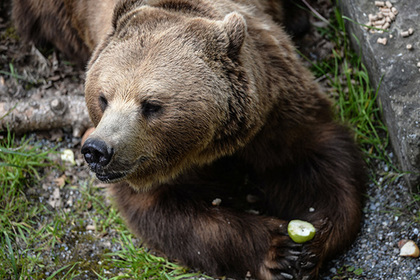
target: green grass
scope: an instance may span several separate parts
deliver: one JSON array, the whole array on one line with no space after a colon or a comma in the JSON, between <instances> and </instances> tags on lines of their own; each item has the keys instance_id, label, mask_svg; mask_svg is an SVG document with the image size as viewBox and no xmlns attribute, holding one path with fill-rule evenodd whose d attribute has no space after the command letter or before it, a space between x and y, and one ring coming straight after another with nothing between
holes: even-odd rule
<instances>
[{"instance_id":1,"label":"green grass","mask_svg":"<svg viewBox=\"0 0 420 280\"><path fill-rule=\"evenodd\" d=\"M32 146L28 140L16 140L9 132L0 143L0 279L140 279L179 279L183 277L198 276L198 273L190 273L184 268L149 253L136 242L115 209L106 201L103 188L95 187L92 182L81 182L77 185L66 183L59 189L64 193L75 192L78 197L70 211L66 211L64 207L57 209L52 208L33 191L42 188L39 182L45 182L42 177L48 175L44 172L62 171L60 165L52 159L57 152L53 149L46 150L39 146ZM118 244L110 249L100 249L88 254L79 253L97 246L97 240L107 237L110 244ZM95 230L89 232L86 228L87 224L94 224ZM67 249L72 252L67 254Z\"/></svg>"},{"instance_id":2,"label":"green grass","mask_svg":"<svg viewBox=\"0 0 420 280\"><path fill-rule=\"evenodd\" d=\"M23 76L18 74L13 64L14 63L9 63L9 71L6 71L0 70L0 74L4 75L9 76L12 78L18 83L22 84L26 90L29 90L33 87L42 83L42 81L37 81L33 79Z\"/></svg>"},{"instance_id":3,"label":"green grass","mask_svg":"<svg viewBox=\"0 0 420 280\"><path fill-rule=\"evenodd\" d=\"M129 269L128 271L110 279L112 280L123 279L182 279L200 276L196 273L188 273L188 270L175 264L168 262L165 258L152 255L146 252L144 247L140 248L133 246L132 237L128 232L123 232L121 235L122 239L121 241L122 249L117 252L109 253L105 256L113 260L113 265L122 271ZM102 280L107 278L98 274ZM149 266L154 263L153 267Z\"/></svg>"},{"instance_id":4,"label":"green grass","mask_svg":"<svg viewBox=\"0 0 420 280\"><path fill-rule=\"evenodd\" d=\"M8 276L13 275L13 279L19 279L23 267L27 265L29 259L21 257L42 232L32 230L36 219L42 211L42 205L33 205L28 199L24 192L27 187L31 186L33 182L40 179L39 169L45 168L51 164L47 157L48 153L41 150L40 147L31 147L28 141L22 140L19 146L15 146L15 142L13 136L9 133L6 138L0 141L0 237L0 246L3 248L0 251L0 260L3 265L0 269L0 278L5 280Z\"/></svg>"},{"instance_id":5,"label":"green grass","mask_svg":"<svg viewBox=\"0 0 420 280\"><path fill-rule=\"evenodd\" d=\"M0 70L0 74L7 75L15 79L16 81L21 80L26 81L25 77L21 76L17 74L14 65L11 63L9 63L9 72Z\"/></svg>"},{"instance_id":6,"label":"green grass","mask_svg":"<svg viewBox=\"0 0 420 280\"><path fill-rule=\"evenodd\" d=\"M360 145L364 153L367 164L371 167L379 160L384 162L388 165L392 179L402 175L393 164L387 153L387 149L389 145L389 139L387 129L381 118L382 110L377 98L378 94L378 88L372 88L366 67L362 64L361 54L354 52L350 47L349 38L350 34L347 34L345 26L345 17L342 16L337 6L332 17L331 15L330 24L325 28L319 28L319 32L325 36L329 41L333 43L334 47L329 57L321 61L309 61L312 65L311 69L317 78L322 79L327 79L332 98L335 100L338 119L343 122L348 124L353 130L357 141Z\"/></svg>"},{"instance_id":7,"label":"green grass","mask_svg":"<svg viewBox=\"0 0 420 280\"><path fill-rule=\"evenodd\" d=\"M332 276L332 280L339 280L352 279L356 277L360 277L359 278L363 276L363 269L359 268L355 268L352 266L345 266L338 269L336 274L333 278Z\"/></svg>"},{"instance_id":8,"label":"green grass","mask_svg":"<svg viewBox=\"0 0 420 280\"><path fill-rule=\"evenodd\" d=\"M416 223L420 223L420 210L420 186L418 187L417 188L417 193L413 193L413 201L412 205L408 205L408 206L412 213L412 209L416 209L417 211L415 215L414 222Z\"/></svg>"}]
</instances>

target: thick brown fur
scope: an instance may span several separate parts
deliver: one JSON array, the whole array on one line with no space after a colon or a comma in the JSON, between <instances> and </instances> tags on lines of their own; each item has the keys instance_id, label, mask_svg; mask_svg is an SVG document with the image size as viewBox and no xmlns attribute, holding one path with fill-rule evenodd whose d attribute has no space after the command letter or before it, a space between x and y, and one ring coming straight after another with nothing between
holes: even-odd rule
<instances>
[{"instance_id":1,"label":"thick brown fur","mask_svg":"<svg viewBox=\"0 0 420 280\"><path fill-rule=\"evenodd\" d=\"M131 229L150 246L187 265L213 274L242 278L249 272L258 279L316 279L320 268L325 261L350 245L359 230L365 174L360 154L348 129L334 121L329 100L322 94L309 71L302 66L287 35L267 14L272 7L282 7L274 1L256 1L236 0L127 0L118 2L112 10L103 10L98 19L84 13L88 8L74 8L83 1L64 1L67 13L58 22L69 25L69 45L76 45L73 49L94 49L88 67L86 85L86 99L90 115L97 129L84 144L82 151L91 168L99 179L113 184L110 188L116 203ZM296 244L287 235L287 224L290 219L301 219L311 222L318 229L314 239L302 245ZM15 1L14 10L22 14L22 3L31 1ZM50 0L53 6L63 2ZM110 0L106 6L111 7L115 3Z\"/></svg>"},{"instance_id":2,"label":"thick brown fur","mask_svg":"<svg viewBox=\"0 0 420 280\"><path fill-rule=\"evenodd\" d=\"M25 41L44 46L50 44L54 45L58 49L68 58L80 65L84 66L97 43L107 32L113 8L118 0L97 1L93 0L84 1L62 0L13 0L13 9L12 14L14 22L18 32Z\"/></svg>"},{"instance_id":3,"label":"thick brown fur","mask_svg":"<svg viewBox=\"0 0 420 280\"><path fill-rule=\"evenodd\" d=\"M90 54L103 36L107 34L113 9L118 0L108 0L104 1L90 0L13 0L13 16L15 25L19 33L25 41L30 42L43 46L50 44L54 45L60 51L69 59L81 66L84 66L88 60ZM308 22L305 11L299 8L298 4L302 5L299 0L266 0L260 7L263 11L270 15L277 22L285 26L289 33L295 35L300 35L306 31L308 27ZM287 9L287 13L284 13L283 7Z\"/></svg>"}]
</instances>

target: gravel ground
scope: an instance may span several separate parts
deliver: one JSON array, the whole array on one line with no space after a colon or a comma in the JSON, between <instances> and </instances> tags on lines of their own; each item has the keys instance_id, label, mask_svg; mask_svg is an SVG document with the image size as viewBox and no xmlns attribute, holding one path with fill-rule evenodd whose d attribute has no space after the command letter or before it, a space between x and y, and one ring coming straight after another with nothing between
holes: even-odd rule
<instances>
[{"instance_id":1,"label":"gravel ground","mask_svg":"<svg viewBox=\"0 0 420 280\"><path fill-rule=\"evenodd\" d=\"M340 257L330 262L322 274L322 279L420 279L420 260L406 257L399 257L398 241L402 239L411 239L420 245L420 224L413 222L415 216L419 217L419 206L414 202L410 193L402 179L390 180L387 176L390 171L385 163L377 162L377 169L372 172L379 176L378 183L370 183L364 210L365 217L360 235L349 251ZM2 36L0 43L0 70L9 71L9 61L13 63L18 72L46 82L40 84L28 91L24 89L22 83L4 75L0 75L0 102L16 98L28 97L41 98L45 95L61 93L68 94L83 94L82 84L83 74L79 71L73 69L65 64L57 64L60 60L53 55L49 64L33 49L23 46L12 36L6 37ZM67 259L74 257L74 252L88 256L92 259L92 264L98 260L96 257L103 253L120 249L118 244L111 244L113 233L108 231L107 236L96 236L85 227L92 222L86 217L85 225L81 225L82 230L73 225L69 227L68 232L69 240L57 246L63 246L60 258ZM61 148L70 148L75 152L78 165L74 168L66 170L65 174L71 182L80 186L85 181L91 180L79 152L80 146L80 138L74 138L61 130L56 130L35 135L37 139L45 139L42 141L56 141L60 138ZM38 199L47 201L53 199L56 188L53 181L59 174L52 173L43 184L42 188L29 190L29 194ZM57 196L61 201L61 207L70 211L76 206L80 194L78 189L67 189ZM3 1L0 5L0 31L4 35L10 26L7 21ZM324 41L320 43L318 36L314 36L310 39L317 44L304 43L319 47L322 52L328 53L329 43ZM84 279L92 279L92 275L87 272ZM318 53L311 57L323 56ZM73 242L74 239L81 240L80 242Z\"/></svg>"},{"instance_id":2,"label":"gravel ground","mask_svg":"<svg viewBox=\"0 0 420 280\"><path fill-rule=\"evenodd\" d=\"M419 217L419 205L414 202L412 196L405 183L402 179L387 183L385 177L379 177L379 184L371 183L369 185L364 213L364 219L362 229L356 241L348 252L335 260L331 261L322 275L322 279L346 279L339 276L347 276L353 279L378 279L389 280L398 279L405 280L412 279L416 280L420 279L420 260L412 258L399 256L398 242L403 239L408 239L412 240L418 244L420 243L420 224L413 221L414 216ZM386 173L389 171L386 163L380 162L377 167L376 174ZM359 276L354 273L346 270L359 269L361 273Z\"/></svg>"}]
</instances>

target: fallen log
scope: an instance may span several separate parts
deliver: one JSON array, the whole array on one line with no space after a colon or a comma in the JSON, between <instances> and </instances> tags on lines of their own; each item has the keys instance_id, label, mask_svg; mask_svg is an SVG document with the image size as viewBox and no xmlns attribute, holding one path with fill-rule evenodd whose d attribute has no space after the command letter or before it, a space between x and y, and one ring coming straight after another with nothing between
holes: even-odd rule
<instances>
[{"instance_id":1,"label":"fallen log","mask_svg":"<svg viewBox=\"0 0 420 280\"><path fill-rule=\"evenodd\" d=\"M81 137L86 130L94 125L90 121L84 97L80 96L61 96L57 97L43 98L40 100L35 101L32 99L19 100L15 102L0 102L0 131L8 129L17 134L22 134L33 131L42 131L60 128L69 127L73 129L73 136L77 137Z\"/></svg>"}]
</instances>

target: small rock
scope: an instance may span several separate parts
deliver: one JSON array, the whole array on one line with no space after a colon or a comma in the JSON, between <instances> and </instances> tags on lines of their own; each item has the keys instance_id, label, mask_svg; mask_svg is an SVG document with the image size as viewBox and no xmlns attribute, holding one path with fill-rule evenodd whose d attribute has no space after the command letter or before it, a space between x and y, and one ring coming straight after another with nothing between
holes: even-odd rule
<instances>
[{"instance_id":1,"label":"small rock","mask_svg":"<svg viewBox=\"0 0 420 280\"><path fill-rule=\"evenodd\" d=\"M378 38L377 41L377 43L385 45L387 44L387 38Z\"/></svg>"},{"instance_id":2,"label":"small rock","mask_svg":"<svg viewBox=\"0 0 420 280\"><path fill-rule=\"evenodd\" d=\"M74 160L74 155L73 151L69 149L65 149L61 154L61 158L63 162L67 162L71 164L72 165L76 165L75 158Z\"/></svg>"},{"instance_id":3,"label":"small rock","mask_svg":"<svg viewBox=\"0 0 420 280\"><path fill-rule=\"evenodd\" d=\"M410 240L402 240L398 243L399 247L401 244L400 251L400 256L404 256L416 258L420 256L420 251L417 245L414 241Z\"/></svg>"},{"instance_id":4,"label":"small rock","mask_svg":"<svg viewBox=\"0 0 420 280\"><path fill-rule=\"evenodd\" d=\"M86 228L86 230L92 230L92 231L96 230L96 229L95 225L87 225Z\"/></svg>"}]
</instances>

